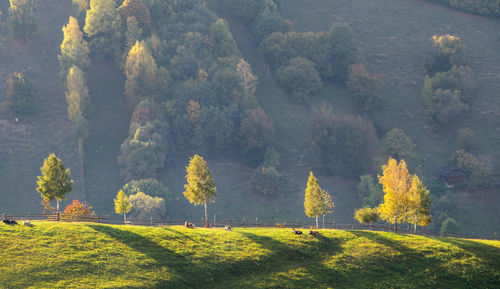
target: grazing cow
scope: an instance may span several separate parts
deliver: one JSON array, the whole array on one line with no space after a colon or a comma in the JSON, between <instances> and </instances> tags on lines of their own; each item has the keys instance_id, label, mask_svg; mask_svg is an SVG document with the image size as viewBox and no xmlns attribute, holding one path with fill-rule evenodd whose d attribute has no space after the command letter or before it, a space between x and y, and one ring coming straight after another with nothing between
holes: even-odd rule
<instances>
[{"instance_id":1,"label":"grazing cow","mask_svg":"<svg viewBox=\"0 0 500 289\"><path fill-rule=\"evenodd\" d=\"M31 222L27 221L23 221L23 224L24 226L33 227L33 224Z\"/></svg>"},{"instance_id":2,"label":"grazing cow","mask_svg":"<svg viewBox=\"0 0 500 289\"><path fill-rule=\"evenodd\" d=\"M18 223L14 220L4 219L3 222L8 225L17 225Z\"/></svg>"},{"instance_id":3,"label":"grazing cow","mask_svg":"<svg viewBox=\"0 0 500 289\"><path fill-rule=\"evenodd\" d=\"M232 231L232 227L230 226L225 226L224 230L228 231Z\"/></svg>"},{"instance_id":4,"label":"grazing cow","mask_svg":"<svg viewBox=\"0 0 500 289\"><path fill-rule=\"evenodd\" d=\"M317 231L309 230L309 234L315 236L319 236L319 234L320 236L319 231Z\"/></svg>"},{"instance_id":5,"label":"grazing cow","mask_svg":"<svg viewBox=\"0 0 500 289\"><path fill-rule=\"evenodd\" d=\"M188 228L194 229L195 227L193 223L189 222L185 222L185 227Z\"/></svg>"},{"instance_id":6,"label":"grazing cow","mask_svg":"<svg viewBox=\"0 0 500 289\"><path fill-rule=\"evenodd\" d=\"M294 228L292 228L292 232L293 234L302 235L303 234L302 231L298 230L297 230Z\"/></svg>"}]
</instances>

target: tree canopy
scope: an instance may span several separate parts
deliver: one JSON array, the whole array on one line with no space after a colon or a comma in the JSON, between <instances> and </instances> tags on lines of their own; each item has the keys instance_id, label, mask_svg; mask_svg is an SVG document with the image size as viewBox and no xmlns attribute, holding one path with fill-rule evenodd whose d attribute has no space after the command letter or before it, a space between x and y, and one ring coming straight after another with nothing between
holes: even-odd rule
<instances>
[{"instance_id":1,"label":"tree canopy","mask_svg":"<svg viewBox=\"0 0 500 289\"><path fill-rule=\"evenodd\" d=\"M45 159L42 167L40 168L42 175L37 177L38 179L37 183L38 185L37 190L41 195L43 199L49 202L57 199L57 211L59 211L59 204L60 200L65 199L67 194L69 194L72 190L72 186L73 180L70 179L70 169L65 169L64 165L60 159L56 157L54 153L52 153Z\"/></svg>"}]
</instances>

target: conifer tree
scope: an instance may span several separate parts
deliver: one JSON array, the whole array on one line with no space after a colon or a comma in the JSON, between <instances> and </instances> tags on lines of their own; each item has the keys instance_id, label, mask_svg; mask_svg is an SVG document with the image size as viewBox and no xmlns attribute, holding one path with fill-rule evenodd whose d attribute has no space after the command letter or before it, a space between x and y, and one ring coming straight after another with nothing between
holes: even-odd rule
<instances>
[{"instance_id":1,"label":"conifer tree","mask_svg":"<svg viewBox=\"0 0 500 289\"><path fill-rule=\"evenodd\" d=\"M411 195L412 177L409 173L406 164L404 160L402 160L398 163L395 159L390 158L387 164L382 166L383 174L378 176L380 184L382 184L384 193L384 203L381 204L378 209L381 219L388 221L390 223L394 224L394 229L397 233L397 224L406 221L408 216L408 212L411 206Z\"/></svg>"},{"instance_id":2,"label":"conifer tree","mask_svg":"<svg viewBox=\"0 0 500 289\"><path fill-rule=\"evenodd\" d=\"M128 54L125 66L126 80L125 86L126 90L125 93L131 105L135 105L141 100L145 98L154 96L157 90L158 78L158 67L149 49L144 41L137 41L133 47L130 50Z\"/></svg>"},{"instance_id":3,"label":"conifer tree","mask_svg":"<svg viewBox=\"0 0 500 289\"><path fill-rule=\"evenodd\" d=\"M70 15L68 24L62 28L64 36L63 41L60 47L61 51L58 57L61 69L60 74L62 78L66 77L68 71L71 67L76 65L81 68L85 68L90 64L89 55L90 51L88 47L88 43L83 39L83 32L80 31L79 25L77 19L71 16Z\"/></svg>"},{"instance_id":4,"label":"conifer tree","mask_svg":"<svg viewBox=\"0 0 500 289\"><path fill-rule=\"evenodd\" d=\"M35 110L35 91L34 86L30 79L22 73L16 72L10 74L7 81L7 86L6 99L4 105L13 112L16 116L27 115L32 114Z\"/></svg>"},{"instance_id":5,"label":"conifer tree","mask_svg":"<svg viewBox=\"0 0 500 289\"><path fill-rule=\"evenodd\" d=\"M320 214L324 214L328 212L333 208L331 204L332 204L331 199L327 192L321 189L316 178L311 171L310 174L305 192L305 198L304 202L305 214L309 217L316 219L316 227L319 228L318 219ZM330 203L327 205L325 204Z\"/></svg>"},{"instance_id":6,"label":"conifer tree","mask_svg":"<svg viewBox=\"0 0 500 289\"><path fill-rule=\"evenodd\" d=\"M126 213L130 212L132 208L132 204L129 200L129 199L121 189L117 194L116 198L114 200L115 208L115 212L118 214L123 214L124 218L124 223L126 223Z\"/></svg>"},{"instance_id":7,"label":"conifer tree","mask_svg":"<svg viewBox=\"0 0 500 289\"><path fill-rule=\"evenodd\" d=\"M70 169L65 169L64 165L60 159L56 157L53 152L49 157L44 160L44 163L40 170L41 170L42 176L38 176L37 184L38 184L37 190L41 195L44 200L49 202L55 199L57 202L57 213L59 213L59 202L67 196L72 190L72 186L73 180L70 179Z\"/></svg>"},{"instance_id":8,"label":"conifer tree","mask_svg":"<svg viewBox=\"0 0 500 289\"><path fill-rule=\"evenodd\" d=\"M208 228L207 202L215 202L216 186L206 162L201 156L195 154L190 160L189 164L186 168L187 175L186 176L187 184L184 185L185 190L184 195L188 200L196 206L202 204L204 205L204 208L206 225Z\"/></svg>"}]
</instances>

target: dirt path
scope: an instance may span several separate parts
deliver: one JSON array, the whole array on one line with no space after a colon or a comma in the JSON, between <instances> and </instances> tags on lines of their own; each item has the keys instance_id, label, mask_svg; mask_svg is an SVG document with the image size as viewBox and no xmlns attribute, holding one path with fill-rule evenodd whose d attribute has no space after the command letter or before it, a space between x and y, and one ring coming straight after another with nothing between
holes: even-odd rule
<instances>
[{"instance_id":1,"label":"dirt path","mask_svg":"<svg viewBox=\"0 0 500 289\"><path fill-rule=\"evenodd\" d=\"M85 182L88 202L96 209L97 213L113 212L113 198L124 183L120 175L120 169L117 162L121 144L127 136L131 114L130 110L127 105L123 94L124 88L124 78L111 61L99 59L93 59L88 72L88 84L90 97L94 107L94 113L89 121L90 129L90 137L86 146L85 171Z\"/></svg>"}]
</instances>

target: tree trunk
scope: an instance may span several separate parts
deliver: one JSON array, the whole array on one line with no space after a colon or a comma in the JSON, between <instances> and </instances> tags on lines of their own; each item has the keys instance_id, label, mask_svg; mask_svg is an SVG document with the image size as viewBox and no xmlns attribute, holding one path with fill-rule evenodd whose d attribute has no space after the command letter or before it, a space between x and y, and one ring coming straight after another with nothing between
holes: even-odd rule
<instances>
[{"instance_id":1,"label":"tree trunk","mask_svg":"<svg viewBox=\"0 0 500 289\"><path fill-rule=\"evenodd\" d=\"M394 233L397 233L398 228L398 224L396 220L394 226Z\"/></svg>"},{"instance_id":2,"label":"tree trunk","mask_svg":"<svg viewBox=\"0 0 500 289\"><path fill-rule=\"evenodd\" d=\"M322 223L323 230L325 228L324 223L325 225L325 214L323 214L322 217L322 221L323 225Z\"/></svg>"},{"instance_id":3,"label":"tree trunk","mask_svg":"<svg viewBox=\"0 0 500 289\"><path fill-rule=\"evenodd\" d=\"M205 219L206 223L206 227L209 227L208 219L207 210L207 205L206 200L204 204Z\"/></svg>"},{"instance_id":4,"label":"tree trunk","mask_svg":"<svg viewBox=\"0 0 500 289\"><path fill-rule=\"evenodd\" d=\"M412 233L416 234L417 230L417 223L415 223L414 226L414 232Z\"/></svg>"},{"instance_id":5,"label":"tree trunk","mask_svg":"<svg viewBox=\"0 0 500 289\"><path fill-rule=\"evenodd\" d=\"M124 223L125 225L127 221L126 218L126 213L125 212L123 213L124 219Z\"/></svg>"},{"instance_id":6,"label":"tree trunk","mask_svg":"<svg viewBox=\"0 0 500 289\"><path fill-rule=\"evenodd\" d=\"M61 220L60 219L59 208L59 199L56 199L56 205L57 203L56 207L57 217L57 221Z\"/></svg>"},{"instance_id":7,"label":"tree trunk","mask_svg":"<svg viewBox=\"0 0 500 289\"><path fill-rule=\"evenodd\" d=\"M319 229L318 218L318 216L316 216L316 229Z\"/></svg>"}]
</instances>

